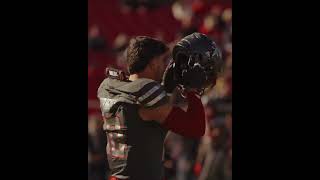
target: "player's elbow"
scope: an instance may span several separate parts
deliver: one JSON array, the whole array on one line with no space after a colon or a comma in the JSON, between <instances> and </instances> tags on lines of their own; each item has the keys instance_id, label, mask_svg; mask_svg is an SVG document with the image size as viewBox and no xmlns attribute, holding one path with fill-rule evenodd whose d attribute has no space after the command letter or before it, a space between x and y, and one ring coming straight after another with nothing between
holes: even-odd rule
<instances>
[{"instance_id":1,"label":"player's elbow","mask_svg":"<svg viewBox=\"0 0 320 180\"><path fill-rule=\"evenodd\" d=\"M201 123L194 124L190 124L189 128L187 129L190 129L186 132L184 134L185 137L195 139L199 139L203 137L205 133L205 123L204 123L205 121L201 119L201 121L197 121ZM190 119L191 121L191 118Z\"/></svg>"},{"instance_id":2,"label":"player's elbow","mask_svg":"<svg viewBox=\"0 0 320 180\"><path fill-rule=\"evenodd\" d=\"M199 139L203 137L205 133L205 125L202 125L197 129L198 130L193 133L193 138L195 138Z\"/></svg>"},{"instance_id":3,"label":"player's elbow","mask_svg":"<svg viewBox=\"0 0 320 180\"><path fill-rule=\"evenodd\" d=\"M164 123L162 123L163 126L168 129L187 138L198 139L200 139L205 133L205 118L204 113L201 112L197 113L187 113L185 112L179 108L174 108L173 110L166 119Z\"/></svg>"},{"instance_id":4,"label":"player's elbow","mask_svg":"<svg viewBox=\"0 0 320 180\"><path fill-rule=\"evenodd\" d=\"M201 127L198 134L197 133L198 137L199 138L200 138L204 136L205 134L205 127Z\"/></svg>"},{"instance_id":5,"label":"player's elbow","mask_svg":"<svg viewBox=\"0 0 320 180\"><path fill-rule=\"evenodd\" d=\"M204 136L204 132L198 131L197 132L191 133L187 133L183 135L184 137L194 139L199 139L203 137Z\"/></svg>"}]
</instances>

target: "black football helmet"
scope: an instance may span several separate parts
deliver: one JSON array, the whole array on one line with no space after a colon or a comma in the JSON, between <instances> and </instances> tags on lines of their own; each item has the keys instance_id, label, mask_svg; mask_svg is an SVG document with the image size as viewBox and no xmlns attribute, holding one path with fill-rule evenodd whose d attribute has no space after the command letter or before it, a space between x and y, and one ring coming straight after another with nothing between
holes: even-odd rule
<instances>
[{"instance_id":1,"label":"black football helmet","mask_svg":"<svg viewBox=\"0 0 320 180\"><path fill-rule=\"evenodd\" d=\"M206 88L215 84L215 81L218 75L222 70L223 65L222 56L221 52L214 41L210 39L207 35L196 32L185 37L176 44L173 49L172 53L172 57L174 62L175 70L175 77L179 85L186 89L191 88L197 89L202 91Z\"/></svg>"}]
</instances>

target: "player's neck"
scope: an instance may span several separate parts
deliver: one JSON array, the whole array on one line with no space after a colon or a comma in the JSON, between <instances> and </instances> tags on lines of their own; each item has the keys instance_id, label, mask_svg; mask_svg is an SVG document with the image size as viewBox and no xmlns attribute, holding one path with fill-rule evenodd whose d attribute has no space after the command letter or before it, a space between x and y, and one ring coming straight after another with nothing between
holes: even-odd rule
<instances>
[{"instance_id":1,"label":"player's neck","mask_svg":"<svg viewBox=\"0 0 320 180\"><path fill-rule=\"evenodd\" d=\"M131 81L134 81L139 78L137 74L131 74L129 77L130 82Z\"/></svg>"},{"instance_id":2,"label":"player's neck","mask_svg":"<svg viewBox=\"0 0 320 180\"><path fill-rule=\"evenodd\" d=\"M149 73L135 73L137 74L132 74L129 76L129 80L132 81L134 81L140 78L143 78L154 79L154 77L150 76Z\"/></svg>"}]
</instances>

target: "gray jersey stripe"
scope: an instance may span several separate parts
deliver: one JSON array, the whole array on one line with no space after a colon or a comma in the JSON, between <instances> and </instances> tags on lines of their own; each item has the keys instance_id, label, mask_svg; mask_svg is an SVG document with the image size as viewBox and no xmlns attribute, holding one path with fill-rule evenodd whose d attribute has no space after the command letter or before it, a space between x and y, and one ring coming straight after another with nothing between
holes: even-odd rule
<instances>
[{"instance_id":1,"label":"gray jersey stripe","mask_svg":"<svg viewBox=\"0 0 320 180\"><path fill-rule=\"evenodd\" d=\"M158 96L163 92L164 92L164 91L163 87L160 87L159 89L154 92L140 103L143 105L147 105L146 104L151 101Z\"/></svg>"},{"instance_id":2,"label":"gray jersey stripe","mask_svg":"<svg viewBox=\"0 0 320 180\"><path fill-rule=\"evenodd\" d=\"M125 179L129 179L129 176L117 175L115 175L116 178Z\"/></svg>"},{"instance_id":3,"label":"gray jersey stripe","mask_svg":"<svg viewBox=\"0 0 320 180\"><path fill-rule=\"evenodd\" d=\"M151 101L146 104L147 107L149 107L153 105L159 101L164 97L166 96L166 94L163 90L163 92Z\"/></svg>"},{"instance_id":4,"label":"gray jersey stripe","mask_svg":"<svg viewBox=\"0 0 320 180\"><path fill-rule=\"evenodd\" d=\"M142 96L137 99L141 102L147 98L153 93L161 87L159 86L155 86L152 88Z\"/></svg>"}]
</instances>

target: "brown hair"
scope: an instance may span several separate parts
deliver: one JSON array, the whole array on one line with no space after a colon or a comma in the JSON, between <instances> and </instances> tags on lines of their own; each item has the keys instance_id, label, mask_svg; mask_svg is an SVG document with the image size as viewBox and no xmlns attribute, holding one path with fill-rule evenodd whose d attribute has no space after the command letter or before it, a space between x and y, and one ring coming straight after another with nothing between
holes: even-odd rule
<instances>
[{"instance_id":1,"label":"brown hair","mask_svg":"<svg viewBox=\"0 0 320 180\"><path fill-rule=\"evenodd\" d=\"M138 36L136 37L131 39L128 46L127 51L127 57L126 59L128 67L128 72L131 74L138 73L144 70L145 68L153 58L160 55L164 53L169 49L164 42L161 41L150 37L144 36Z\"/></svg>"}]
</instances>

